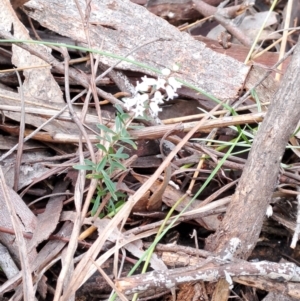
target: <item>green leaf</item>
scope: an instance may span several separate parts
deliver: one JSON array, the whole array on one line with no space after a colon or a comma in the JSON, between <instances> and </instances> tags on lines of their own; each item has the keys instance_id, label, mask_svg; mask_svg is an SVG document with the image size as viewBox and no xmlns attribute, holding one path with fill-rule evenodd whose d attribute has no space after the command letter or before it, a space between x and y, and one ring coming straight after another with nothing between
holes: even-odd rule
<instances>
[{"instance_id":1,"label":"green leaf","mask_svg":"<svg viewBox=\"0 0 300 301\"><path fill-rule=\"evenodd\" d=\"M262 112L261 103L255 89L251 89L251 96L255 99L257 106L258 112Z\"/></svg>"},{"instance_id":2,"label":"green leaf","mask_svg":"<svg viewBox=\"0 0 300 301\"><path fill-rule=\"evenodd\" d=\"M99 143L96 144L96 145L98 149L102 150L106 155L107 151L104 145Z\"/></svg>"},{"instance_id":3,"label":"green leaf","mask_svg":"<svg viewBox=\"0 0 300 301\"><path fill-rule=\"evenodd\" d=\"M115 205L116 208L117 206L117 208L123 205L125 202L124 200L122 200L118 201ZM124 195L124 194L123 193L123 195Z\"/></svg>"},{"instance_id":4,"label":"green leaf","mask_svg":"<svg viewBox=\"0 0 300 301\"><path fill-rule=\"evenodd\" d=\"M123 124L124 126L126 123L126 119L127 121L130 117L129 114L122 111L122 113L118 112L117 113L117 118L120 119L120 120Z\"/></svg>"},{"instance_id":5,"label":"green leaf","mask_svg":"<svg viewBox=\"0 0 300 301\"><path fill-rule=\"evenodd\" d=\"M99 180L103 179L102 174L89 174L85 177L88 179L101 179Z\"/></svg>"},{"instance_id":6,"label":"green leaf","mask_svg":"<svg viewBox=\"0 0 300 301\"><path fill-rule=\"evenodd\" d=\"M110 154L111 157L115 159L114 160L126 159L130 156L128 154L124 153L123 152L124 148L122 145L117 151L115 154Z\"/></svg>"},{"instance_id":7,"label":"green leaf","mask_svg":"<svg viewBox=\"0 0 300 301\"><path fill-rule=\"evenodd\" d=\"M89 165L94 167L95 165L95 163L88 159L84 159L84 161L85 165Z\"/></svg>"},{"instance_id":8,"label":"green leaf","mask_svg":"<svg viewBox=\"0 0 300 301\"><path fill-rule=\"evenodd\" d=\"M118 112L118 113L122 114L127 114L125 113L124 112L122 108L119 104L116 104L115 107Z\"/></svg>"},{"instance_id":9,"label":"green leaf","mask_svg":"<svg viewBox=\"0 0 300 301\"><path fill-rule=\"evenodd\" d=\"M101 131L102 129L104 133L110 133L114 135L116 134L114 131L104 125L100 124L97 124L97 126Z\"/></svg>"},{"instance_id":10,"label":"green leaf","mask_svg":"<svg viewBox=\"0 0 300 301\"><path fill-rule=\"evenodd\" d=\"M100 186L98 186L97 191L97 195L99 195L101 197L105 196L108 192L109 191L105 188L100 188Z\"/></svg>"},{"instance_id":11,"label":"green leaf","mask_svg":"<svg viewBox=\"0 0 300 301\"><path fill-rule=\"evenodd\" d=\"M120 211L124 205L120 205L120 206L116 208L116 212L115 213L111 212L105 216L112 218L115 214L116 213Z\"/></svg>"},{"instance_id":12,"label":"green leaf","mask_svg":"<svg viewBox=\"0 0 300 301\"><path fill-rule=\"evenodd\" d=\"M124 150L124 146L122 146L118 148L116 152L116 155L122 154Z\"/></svg>"},{"instance_id":13,"label":"green leaf","mask_svg":"<svg viewBox=\"0 0 300 301\"><path fill-rule=\"evenodd\" d=\"M110 156L114 158L115 160L120 159L118 160L122 159L126 159L130 156L128 154L124 153L122 154L111 154Z\"/></svg>"},{"instance_id":14,"label":"green leaf","mask_svg":"<svg viewBox=\"0 0 300 301\"><path fill-rule=\"evenodd\" d=\"M116 136L111 136L113 142L115 142L119 140L120 138L120 136L118 135L114 135Z\"/></svg>"},{"instance_id":15,"label":"green leaf","mask_svg":"<svg viewBox=\"0 0 300 301\"><path fill-rule=\"evenodd\" d=\"M107 135L106 135L104 140L105 140L110 144L112 144L113 140L113 137L115 136Z\"/></svg>"},{"instance_id":16,"label":"green leaf","mask_svg":"<svg viewBox=\"0 0 300 301\"><path fill-rule=\"evenodd\" d=\"M126 167L124 165L117 161L113 161L115 162L112 162L110 168L111 168L111 172L112 174L113 170L119 169L124 170L126 170Z\"/></svg>"},{"instance_id":17,"label":"green leaf","mask_svg":"<svg viewBox=\"0 0 300 301\"><path fill-rule=\"evenodd\" d=\"M117 204L121 202L123 203L121 204L125 203L125 199L127 196L128 195L120 191L117 191L116 194L118 198L118 200L119 200Z\"/></svg>"},{"instance_id":18,"label":"green leaf","mask_svg":"<svg viewBox=\"0 0 300 301\"><path fill-rule=\"evenodd\" d=\"M93 171L94 169L94 167L85 165L73 165L73 168L77 170L84 170Z\"/></svg>"},{"instance_id":19,"label":"green leaf","mask_svg":"<svg viewBox=\"0 0 300 301\"><path fill-rule=\"evenodd\" d=\"M112 154L115 154L115 151L113 147L111 145L108 149L109 158Z\"/></svg>"},{"instance_id":20,"label":"green leaf","mask_svg":"<svg viewBox=\"0 0 300 301\"><path fill-rule=\"evenodd\" d=\"M122 129L124 126L124 125L119 115L118 115L116 119L115 117L115 121L116 131L118 134Z\"/></svg>"},{"instance_id":21,"label":"green leaf","mask_svg":"<svg viewBox=\"0 0 300 301\"><path fill-rule=\"evenodd\" d=\"M105 155L100 162L98 164L96 170L97 173L99 173L103 171L107 162L107 158Z\"/></svg>"},{"instance_id":22,"label":"green leaf","mask_svg":"<svg viewBox=\"0 0 300 301\"><path fill-rule=\"evenodd\" d=\"M133 149L137 150L137 146L135 142L130 139L123 139L125 140L121 140L121 141L130 145Z\"/></svg>"},{"instance_id":23,"label":"green leaf","mask_svg":"<svg viewBox=\"0 0 300 301\"><path fill-rule=\"evenodd\" d=\"M114 203L112 199L110 197L109 203L108 201L107 209L109 213L112 213L112 211L115 215L116 211L116 208Z\"/></svg>"},{"instance_id":24,"label":"green leaf","mask_svg":"<svg viewBox=\"0 0 300 301\"><path fill-rule=\"evenodd\" d=\"M115 195L116 190L116 186L114 182L112 182L108 175L105 171L102 171L103 179L107 188L111 194L114 199L116 200L117 198L116 193Z\"/></svg>"},{"instance_id":25,"label":"green leaf","mask_svg":"<svg viewBox=\"0 0 300 301\"><path fill-rule=\"evenodd\" d=\"M100 195L97 195L96 199L95 200L91 211L91 215L94 216L96 214L98 207L99 209L100 201Z\"/></svg>"},{"instance_id":26,"label":"green leaf","mask_svg":"<svg viewBox=\"0 0 300 301\"><path fill-rule=\"evenodd\" d=\"M112 140L110 135L105 135L104 137L100 136L98 136L99 140L101 141L104 140L102 141L106 141L110 143L111 143Z\"/></svg>"}]
</instances>

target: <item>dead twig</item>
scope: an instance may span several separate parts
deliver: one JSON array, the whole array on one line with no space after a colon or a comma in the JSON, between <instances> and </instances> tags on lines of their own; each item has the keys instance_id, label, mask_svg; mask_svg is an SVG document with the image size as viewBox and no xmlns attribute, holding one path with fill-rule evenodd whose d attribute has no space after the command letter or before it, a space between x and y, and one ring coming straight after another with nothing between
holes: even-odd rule
<instances>
[{"instance_id":1,"label":"dead twig","mask_svg":"<svg viewBox=\"0 0 300 301\"><path fill-rule=\"evenodd\" d=\"M13 187L16 192L18 191L19 179L20 171L20 167L22 159L23 150L24 142L25 120L25 107L24 98L23 87L21 79L19 74L17 70L16 72L17 76L20 87L19 88L19 92L21 100L21 117L20 124L19 139L18 144L19 146L17 150L16 161L15 166L14 183Z\"/></svg>"}]
</instances>

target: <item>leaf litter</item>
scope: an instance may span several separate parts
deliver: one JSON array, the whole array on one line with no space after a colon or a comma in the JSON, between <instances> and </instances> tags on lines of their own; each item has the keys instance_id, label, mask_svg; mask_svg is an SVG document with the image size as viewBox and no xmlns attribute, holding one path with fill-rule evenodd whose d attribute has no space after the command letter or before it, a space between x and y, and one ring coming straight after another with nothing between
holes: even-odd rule
<instances>
[{"instance_id":1,"label":"leaf litter","mask_svg":"<svg viewBox=\"0 0 300 301\"><path fill-rule=\"evenodd\" d=\"M200 1L186 1L185 17L180 11L181 4L171 1L148 1L147 7L137 1L103 1L99 2L40 0L23 3L2 1L0 33L2 53L0 81L1 137L1 166L5 179L1 181L1 225L0 242L3 250L1 294L3 301L13 296L14 300L50 299L135 300L133 293L139 293L140 300L168 300L172 298L191 300L209 300L217 289L212 282L225 278L230 285L231 294L267 300L274 297L269 291L275 291L279 300L293 280L295 290L287 295L295 298L298 291L298 267L291 263L297 261L297 244L290 248L289 243L297 224L298 161L298 133L290 138L282 160L275 190L270 196L271 204L261 230L261 234L250 257L239 259L234 256L238 245L222 254L209 252L207 236L223 227L223 220L247 161L250 148L281 81L275 81L274 64L283 57L279 55L281 39L286 39L286 53L296 44L299 7L295 0L290 8L287 1L278 2L268 22L264 23L270 4L262 0L252 3L229 3L225 7L219 1L207 7ZM252 43L264 25L251 64L243 64L250 50L247 37ZM22 118L25 122L23 151L17 152L20 135ZM147 256L153 274L142 275L143 261ZM128 278L133 273L143 281L150 280L145 292L134 277ZM281 30L289 17L290 37L284 37ZM284 74L290 59L287 55L278 74ZM159 210L149 211L149 200L155 200ZM161 285L152 275L166 275L165 282ZM253 276L263 276L267 285L261 285ZM176 273L189 281L173 282ZM287 279L281 287L275 285L281 278ZM259 81L268 70L269 76L263 83ZM216 270L216 278L203 277ZM245 270L244 276L236 271L237 266ZM189 237L194 228L197 233L196 239ZM190 281L197 274L201 275L195 283ZM172 171L171 179L167 179L167 169ZM17 80L16 71L21 75L21 82ZM257 291L249 291L250 286L257 287ZM288 260L288 264L280 262L283 258ZM254 266L251 259L258 261Z\"/></svg>"}]
</instances>

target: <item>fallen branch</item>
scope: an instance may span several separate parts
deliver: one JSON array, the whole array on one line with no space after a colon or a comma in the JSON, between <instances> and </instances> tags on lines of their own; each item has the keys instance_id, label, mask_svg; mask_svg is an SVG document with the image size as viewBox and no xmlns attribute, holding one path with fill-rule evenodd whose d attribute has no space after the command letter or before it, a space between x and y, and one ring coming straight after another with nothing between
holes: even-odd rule
<instances>
[{"instance_id":1,"label":"fallen branch","mask_svg":"<svg viewBox=\"0 0 300 301\"><path fill-rule=\"evenodd\" d=\"M252 263L240 260L229 263L221 260L217 257L212 257L207 259L203 262L197 265L192 267L175 269L167 271L155 271L144 274L126 278L122 278L116 281L116 288L126 295L143 292L149 289L158 288L171 288L183 283L194 281L203 281L214 282L222 278L225 278L225 273L228 273L231 277L246 276L262 276L270 279L274 279L280 281L287 281L300 282L300 269L295 263L276 263L264 261ZM297 284L297 294L300 295L300 284Z\"/></svg>"}]
</instances>

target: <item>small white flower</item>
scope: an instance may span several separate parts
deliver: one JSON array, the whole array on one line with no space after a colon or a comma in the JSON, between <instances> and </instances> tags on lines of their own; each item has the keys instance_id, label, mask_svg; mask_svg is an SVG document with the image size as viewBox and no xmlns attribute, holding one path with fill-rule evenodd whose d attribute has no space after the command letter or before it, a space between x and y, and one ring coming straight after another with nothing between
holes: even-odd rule
<instances>
[{"instance_id":1,"label":"small white flower","mask_svg":"<svg viewBox=\"0 0 300 301\"><path fill-rule=\"evenodd\" d=\"M139 94L139 93L135 96L138 98L137 105L143 105L144 107L144 104L147 100L148 102L149 96L149 95L145 93L146 94Z\"/></svg>"},{"instance_id":2,"label":"small white flower","mask_svg":"<svg viewBox=\"0 0 300 301\"><path fill-rule=\"evenodd\" d=\"M138 102L138 97L129 98L127 97L122 99L124 101L124 105L128 111L129 111L131 107L135 106Z\"/></svg>"},{"instance_id":3,"label":"small white flower","mask_svg":"<svg viewBox=\"0 0 300 301\"><path fill-rule=\"evenodd\" d=\"M271 205L269 205L266 212L266 215L268 218L273 215L273 209Z\"/></svg>"},{"instance_id":4,"label":"small white flower","mask_svg":"<svg viewBox=\"0 0 300 301\"><path fill-rule=\"evenodd\" d=\"M145 109L145 102L147 102L149 98L149 95L147 94L143 94L137 93L134 97L130 98L123 98L125 108L129 111L131 110L131 111L135 112L135 117L142 116ZM134 107L136 108L133 108Z\"/></svg>"},{"instance_id":5,"label":"small white flower","mask_svg":"<svg viewBox=\"0 0 300 301\"><path fill-rule=\"evenodd\" d=\"M164 103L163 98L163 96L160 91L156 91L153 98L151 100L157 104L161 104Z\"/></svg>"},{"instance_id":6,"label":"small white flower","mask_svg":"<svg viewBox=\"0 0 300 301\"><path fill-rule=\"evenodd\" d=\"M176 71L175 72L179 70L179 65L178 64L174 64L172 68L174 70L172 71Z\"/></svg>"},{"instance_id":7,"label":"small white flower","mask_svg":"<svg viewBox=\"0 0 300 301\"><path fill-rule=\"evenodd\" d=\"M165 76L169 76L171 73L172 72L168 69L166 68L162 70L161 73Z\"/></svg>"},{"instance_id":8,"label":"small white flower","mask_svg":"<svg viewBox=\"0 0 300 301\"><path fill-rule=\"evenodd\" d=\"M137 86L136 84L135 91L138 92L148 92L149 88L149 85L144 82L141 82L141 83L137 81Z\"/></svg>"},{"instance_id":9,"label":"small white flower","mask_svg":"<svg viewBox=\"0 0 300 301\"><path fill-rule=\"evenodd\" d=\"M159 90L164 90L167 95L167 100L172 99L179 95L175 91L183 85L173 77L168 77L172 72L168 69L163 69L162 74L167 77L167 79L161 78L153 79L155 78L149 78L146 76L142 77L142 82L137 82L134 93L136 93L134 97L130 98L123 98L124 104L126 109L135 113L135 117L143 116L145 109L149 108L150 113L155 119L158 115L158 111L159 112L163 110L158 105L164 103L164 96ZM152 99L149 100L149 93L152 95L153 92L155 92ZM174 64L173 69L178 71L178 66ZM152 92L149 91L152 86ZM141 93L145 91L147 93Z\"/></svg>"},{"instance_id":10,"label":"small white flower","mask_svg":"<svg viewBox=\"0 0 300 301\"><path fill-rule=\"evenodd\" d=\"M152 116L155 117L158 115L158 112L162 111L161 107L160 109L156 102L151 101L149 107L150 105L150 111Z\"/></svg>"},{"instance_id":11,"label":"small white flower","mask_svg":"<svg viewBox=\"0 0 300 301\"><path fill-rule=\"evenodd\" d=\"M167 100L172 99L177 96L178 96L177 92L176 94L175 91L172 86L168 85L166 87L166 91L168 96Z\"/></svg>"},{"instance_id":12,"label":"small white flower","mask_svg":"<svg viewBox=\"0 0 300 301\"><path fill-rule=\"evenodd\" d=\"M179 88L181 88L182 84L175 79L174 77L170 77L169 79L168 77L168 81L169 85L171 85L175 91Z\"/></svg>"},{"instance_id":13,"label":"small white flower","mask_svg":"<svg viewBox=\"0 0 300 301\"><path fill-rule=\"evenodd\" d=\"M145 77L142 77L142 82L137 82L137 84L135 88L136 91L139 92L148 92L148 91L150 87L151 86L156 85L156 79L150 78L146 77L148 76L143 76Z\"/></svg>"},{"instance_id":14,"label":"small white flower","mask_svg":"<svg viewBox=\"0 0 300 301\"><path fill-rule=\"evenodd\" d=\"M145 76L143 78L142 76L142 81L147 84L147 85L152 86L156 84L156 79L152 78L147 78L149 77Z\"/></svg>"},{"instance_id":15,"label":"small white flower","mask_svg":"<svg viewBox=\"0 0 300 301\"><path fill-rule=\"evenodd\" d=\"M165 89L166 80L161 78L158 78L156 82L156 88L157 90L161 88L164 89Z\"/></svg>"},{"instance_id":16,"label":"small white flower","mask_svg":"<svg viewBox=\"0 0 300 301\"><path fill-rule=\"evenodd\" d=\"M168 18L171 18L169 19L174 18L175 14L173 12L169 12L168 14Z\"/></svg>"},{"instance_id":17,"label":"small white flower","mask_svg":"<svg viewBox=\"0 0 300 301\"><path fill-rule=\"evenodd\" d=\"M135 113L135 117L143 116L143 112L145 111L145 107L142 105L138 105L133 109L131 110Z\"/></svg>"}]
</instances>

